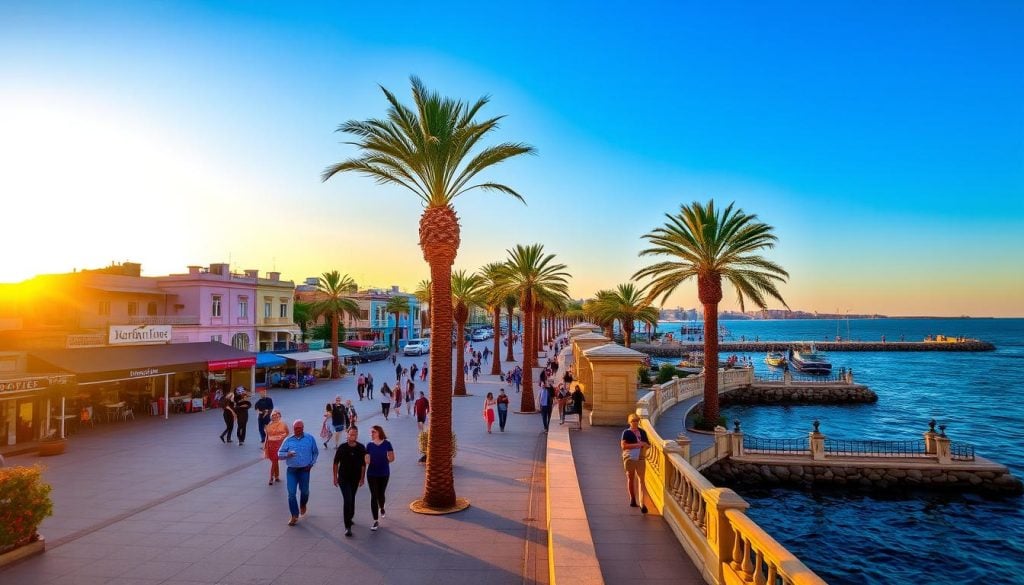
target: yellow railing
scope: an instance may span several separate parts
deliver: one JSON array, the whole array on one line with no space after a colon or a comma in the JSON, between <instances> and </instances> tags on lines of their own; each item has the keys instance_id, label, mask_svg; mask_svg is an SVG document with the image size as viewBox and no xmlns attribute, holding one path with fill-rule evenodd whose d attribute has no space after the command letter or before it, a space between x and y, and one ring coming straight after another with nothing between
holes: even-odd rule
<instances>
[{"instance_id":1,"label":"yellow railing","mask_svg":"<svg viewBox=\"0 0 1024 585\"><path fill-rule=\"evenodd\" d=\"M646 455L647 485L650 497L707 583L714 585L825 585L824 581L744 514L748 503L728 488L716 488L698 471L698 467L728 454L734 437L720 430L716 434L714 445L691 457L687 441L663 440L655 430L654 423L662 413L673 405L704 392L702 375L658 385L638 402L637 409L652 446ZM719 372L719 392L753 382L752 368Z\"/></svg>"}]
</instances>

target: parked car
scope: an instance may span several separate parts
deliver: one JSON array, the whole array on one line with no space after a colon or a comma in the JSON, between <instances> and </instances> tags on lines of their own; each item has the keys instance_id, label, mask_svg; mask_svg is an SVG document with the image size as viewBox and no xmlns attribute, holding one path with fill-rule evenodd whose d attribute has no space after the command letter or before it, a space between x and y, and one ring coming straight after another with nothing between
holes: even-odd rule
<instances>
[{"instance_id":1,"label":"parked car","mask_svg":"<svg viewBox=\"0 0 1024 585\"><path fill-rule=\"evenodd\" d=\"M390 354L390 348L387 344L371 343L360 340L351 340L340 344L348 349L355 351L359 354L358 361L363 362L376 361L386 359Z\"/></svg>"},{"instance_id":2,"label":"parked car","mask_svg":"<svg viewBox=\"0 0 1024 585\"><path fill-rule=\"evenodd\" d=\"M484 341L488 338L486 333L487 332L481 329L477 329L472 333L471 338L472 341Z\"/></svg>"},{"instance_id":3,"label":"parked car","mask_svg":"<svg viewBox=\"0 0 1024 585\"><path fill-rule=\"evenodd\" d=\"M418 338L420 339L410 339L405 346L402 353L407 356L415 355L417 356L429 353L430 347L430 340L428 339Z\"/></svg>"}]
</instances>

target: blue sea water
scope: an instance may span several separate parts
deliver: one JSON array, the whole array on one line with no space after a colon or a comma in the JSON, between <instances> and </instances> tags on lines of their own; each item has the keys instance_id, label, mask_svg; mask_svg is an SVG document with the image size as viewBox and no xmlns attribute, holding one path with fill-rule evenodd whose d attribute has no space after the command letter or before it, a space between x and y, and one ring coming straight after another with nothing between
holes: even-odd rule
<instances>
[{"instance_id":1,"label":"blue sea water","mask_svg":"<svg viewBox=\"0 0 1024 585\"><path fill-rule=\"evenodd\" d=\"M730 340L826 340L840 336L863 341L893 340L921 341L925 335L965 336L991 342L998 348L991 352L833 352L829 356L834 367L853 369L856 381L867 385L880 396L876 404L836 406L733 406L722 411L728 420L739 419L746 434L760 437L787 438L805 437L817 418L826 437L841 439L920 439L931 417L943 424L953 441L974 444L977 454L1008 466L1015 475L1024 478L1024 319L971 319L919 319L724 321ZM751 505L749 515L830 584L903 584L1024 583L1024 498L988 498L980 495L918 492L864 493L837 490L819 491L740 488L736 489ZM751 359L759 372L769 371L761 354L738 354ZM679 324L660 323L659 332L678 331Z\"/></svg>"}]
</instances>

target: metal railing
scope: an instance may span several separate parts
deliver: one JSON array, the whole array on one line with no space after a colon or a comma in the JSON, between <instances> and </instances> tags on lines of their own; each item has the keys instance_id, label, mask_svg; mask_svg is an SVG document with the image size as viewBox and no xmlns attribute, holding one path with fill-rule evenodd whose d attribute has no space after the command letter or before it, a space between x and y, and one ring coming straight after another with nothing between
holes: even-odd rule
<instances>
[{"instance_id":1,"label":"metal railing","mask_svg":"<svg viewBox=\"0 0 1024 585\"><path fill-rule=\"evenodd\" d=\"M869 440L847 440L825 439L825 455L848 456L896 457L919 457L926 454L925 444L924 440L891 441Z\"/></svg>"},{"instance_id":2,"label":"metal railing","mask_svg":"<svg viewBox=\"0 0 1024 585\"><path fill-rule=\"evenodd\" d=\"M752 437L754 436L744 435L743 440L743 445L744 451L752 451L770 453L785 453L802 454L810 452L810 444L808 438L791 438L781 439Z\"/></svg>"},{"instance_id":3,"label":"metal railing","mask_svg":"<svg viewBox=\"0 0 1024 585\"><path fill-rule=\"evenodd\" d=\"M975 453L974 446L966 443L950 442L950 455L952 460L963 461L975 461Z\"/></svg>"}]
</instances>

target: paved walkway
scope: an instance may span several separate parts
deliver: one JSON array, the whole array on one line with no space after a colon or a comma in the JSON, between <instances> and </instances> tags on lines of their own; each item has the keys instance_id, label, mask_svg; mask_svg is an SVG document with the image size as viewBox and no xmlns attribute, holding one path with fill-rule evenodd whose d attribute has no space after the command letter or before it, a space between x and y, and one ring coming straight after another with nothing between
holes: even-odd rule
<instances>
[{"instance_id":1,"label":"paved walkway","mask_svg":"<svg viewBox=\"0 0 1024 585\"><path fill-rule=\"evenodd\" d=\"M353 375L299 390L273 390L271 395L289 423L296 417L304 418L310 431L318 433L324 405L337 394L353 401L360 416L360 440L367 441L370 425L381 424L397 449L388 490L388 516L380 531L371 533L368 489L358 491L354 538L343 537L340 492L330 483L332 450L323 451L312 475L309 514L295 527L289 527L284 483L268 486L268 463L260 458L255 420L250 420L248 440L244 447L222 444L217 437L223 425L219 411L175 415L169 419L142 417L136 422L101 425L73 436L64 455L42 459L31 456L11 457L9 464L45 464L45 479L53 485L54 513L39 529L48 539L48 552L0 572L2 584L134 584L259 583L316 585L322 583L448 583L547 583L547 568L543 500L543 441L539 418L511 415L506 433L487 434L481 416L483 393L500 388L496 378L469 385L476 396L454 399L453 412L458 440L456 492L472 501L469 510L448 516L424 516L409 511L408 504L422 495L424 466L418 464L416 419L406 415L384 422L377 402L358 402ZM377 385L394 379L394 367L389 360L358 367L373 372Z\"/></svg>"}]
</instances>

